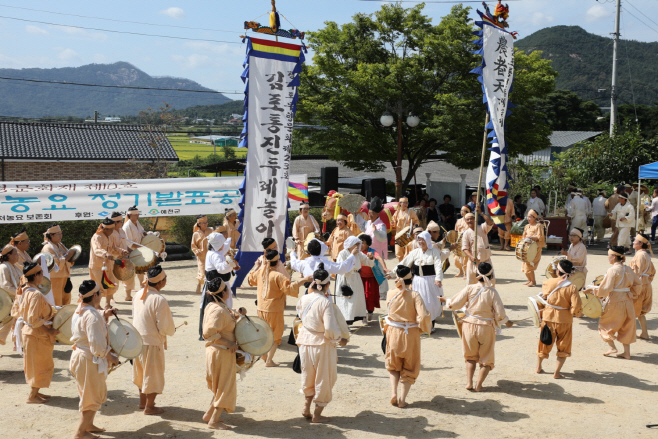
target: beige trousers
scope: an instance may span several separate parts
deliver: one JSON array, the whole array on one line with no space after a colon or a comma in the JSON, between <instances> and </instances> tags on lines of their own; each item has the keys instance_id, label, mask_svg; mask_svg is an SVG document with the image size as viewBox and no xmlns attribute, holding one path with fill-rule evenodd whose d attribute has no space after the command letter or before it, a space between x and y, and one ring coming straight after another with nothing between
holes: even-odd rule
<instances>
[{"instance_id":1,"label":"beige trousers","mask_svg":"<svg viewBox=\"0 0 658 439\"><path fill-rule=\"evenodd\" d=\"M630 344L636 342L636 330L635 315L633 301L629 300L617 302L607 304L604 312L599 320L599 332L602 339L607 342L617 340L623 344Z\"/></svg>"},{"instance_id":2,"label":"beige trousers","mask_svg":"<svg viewBox=\"0 0 658 439\"><path fill-rule=\"evenodd\" d=\"M53 355L54 345L49 339L37 338L31 335L22 334L22 345L24 358L24 371L27 384L31 387L38 388L47 388L50 386L54 371L54 364Z\"/></svg>"},{"instance_id":3,"label":"beige trousers","mask_svg":"<svg viewBox=\"0 0 658 439\"><path fill-rule=\"evenodd\" d=\"M329 342L318 346L299 345L299 352L302 372L301 375L302 387L301 392L307 397L313 397L313 402L318 406L323 407L329 404L332 399L332 391L337 379L337 351L335 346Z\"/></svg>"},{"instance_id":4,"label":"beige trousers","mask_svg":"<svg viewBox=\"0 0 658 439\"><path fill-rule=\"evenodd\" d=\"M140 355L133 360L133 382L140 389L141 393L148 394L156 393L157 394L162 394L164 389L165 381L164 373L165 369L165 354L164 346L152 345L145 345Z\"/></svg>"},{"instance_id":5,"label":"beige trousers","mask_svg":"<svg viewBox=\"0 0 658 439\"><path fill-rule=\"evenodd\" d=\"M464 322L462 325L462 342L463 354L466 361L474 361L480 364L481 368L487 366L493 369L495 364L495 353L494 353L496 337L495 328L489 325L481 325Z\"/></svg>"},{"instance_id":6,"label":"beige trousers","mask_svg":"<svg viewBox=\"0 0 658 439\"><path fill-rule=\"evenodd\" d=\"M106 378L105 373L98 373L98 365L93 363L93 360L79 349L74 349L71 357L69 367L71 373L75 379L80 399L79 406L79 411L99 411L102 405L107 399L107 391Z\"/></svg>"},{"instance_id":7,"label":"beige trousers","mask_svg":"<svg viewBox=\"0 0 658 439\"><path fill-rule=\"evenodd\" d=\"M206 348L206 379L208 387L213 393L213 406L218 409L223 409L228 413L233 413L235 409L237 397L237 385L236 380L237 376L236 367L236 355L229 352L228 350L210 346Z\"/></svg>"}]
</instances>

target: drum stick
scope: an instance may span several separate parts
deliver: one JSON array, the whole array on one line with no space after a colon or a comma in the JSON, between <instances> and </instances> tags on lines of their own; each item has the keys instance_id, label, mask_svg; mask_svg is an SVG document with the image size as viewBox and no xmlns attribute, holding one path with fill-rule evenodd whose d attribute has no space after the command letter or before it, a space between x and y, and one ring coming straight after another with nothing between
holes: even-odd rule
<instances>
[{"instance_id":1,"label":"drum stick","mask_svg":"<svg viewBox=\"0 0 658 439\"><path fill-rule=\"evenodd\" d=\"M126 330L121 321L118 317L118 316L115 310L112 311L112 312L122 329L124 331L125 331L127 337L129 334L130 333Z\"/></svg>"},{"instance_id":2,"label":"drum stick","mask_svg":"<svg viewBox=\"0 0 658 439\"><path fill-rule=\"evenodd\" d=\"M650 424L646 425L647 428L651 428L658 427L658 424Z\"/></svg>"},{"instance_id":3,"label":"drum stick","mask_svg":"<svg viewBox=\"0 0 658 439\"><path fill-rule=\"evenodd\" d=\"M244 316L256 330L258 332L259 332L259 328L255 325L253 323L251 319L246 315L244 315Z\"/></svg>"},{"instance_id":4,"label":"drum stick","mask_svg":"<svg viewBox=\"0 0 658 439\"><path fill-rule=\"evenodd\" d=\"M512 323L516 323L531 319L533 317L528 317L526 318L514 321L512 321Z\"/></svg>"},{"instance_id":5,"label":"drum stick","mask_svg":"<svg viewBox=\"0 0 658 439\"><path fill-rule=\"evenodd\" d=\"M186 322L185 320L183 323L175 328L176 330L183 326L188 324L187 320Z\"/></svg>"}]
</instances>

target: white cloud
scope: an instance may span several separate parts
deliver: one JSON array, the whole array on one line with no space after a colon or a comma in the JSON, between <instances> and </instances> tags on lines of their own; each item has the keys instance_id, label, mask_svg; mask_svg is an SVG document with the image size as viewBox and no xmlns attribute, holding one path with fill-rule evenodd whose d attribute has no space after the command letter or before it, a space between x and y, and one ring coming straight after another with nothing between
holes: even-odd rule
<instances>
[{"instance_id":1,"label":"white cloud","mask_svg":"<svg viewBox=\"0 0 658 439\"><path fill-rule=\"evenodd\" d=\"M595 22L612 15L611 11L602 5L595 5L589 8L585 14L585 18L587 22Z\"/></svg>"},{"instance_id":2,"label":"white cloud","mask_svg":"<svg viewBox=\"0 0 658 439\"><path fill-rule=\"evenodd\" d=\"M26 25L25 29L28 33L42 35L47 35L49 34L46 30L34 25Z\"/></svg>"},{"instance_id":3,"label":"white cloud","mask_svg":"<svg viewBox=\"0 0 658 439\"><path fill-rule=\"evenodd\" d=\"M62 50L58 53L57 58L63 61L68 62L79 60L81 59L80 55L76 52L74 50L70 49L67 48Z\"/></svg>"},{"instance_id":4,"label":"white cloud","mask_svg":"<svg viewBox=\"0 0 658 439\"><path fill-rule=\"evenodd\" d=\"M540 25L544 25L545 26L554 21L554 17L552 16L547 15L541 12L534 12L532 15L531 19L531 23L538 26Z\"/></svg>"},{"instance_id":5,"label":"white cloud","mask_svg":"<svg viewBox=\"0 0 658 439\"><path fill-rule=\"evenodd\" d=\"M160 14L166 15L172 18L177 19L181 19L185 18L185 13L182 8L174 7L170 7L170 8L160 11Z\"/></svg>"}]
</instances>

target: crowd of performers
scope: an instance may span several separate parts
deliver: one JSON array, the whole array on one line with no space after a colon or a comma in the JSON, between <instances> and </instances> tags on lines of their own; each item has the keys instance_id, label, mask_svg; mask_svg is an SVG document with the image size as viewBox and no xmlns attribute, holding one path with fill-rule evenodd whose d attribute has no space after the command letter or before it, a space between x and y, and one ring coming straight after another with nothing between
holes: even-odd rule
<instances>
[{"instance_id":1,"label":"crowd of performers","mask_svg":"<svg viewBox=\"0 0 658 439\"><path fill-rule=\"evenodd\" d=\"M441 227L432 220L424 230L404 197L392 219L393 230L409 226L414 239L394 249L399 264L391 271L387 266L387 228L380 218L382 201L374 197L365 215L338 215L336 228L326 241L307 236L319 232L319 226L304 203L293 226L295 245L287 268L281 260L278 243L269 237L262 242L263 254L246 277L248 284L257 288L256 312L272 329L275 338L271 350L262 356L266 368L280 366L273 360L285 330L284 313L288 296L297 298L298 334L293 337L298 348L301 389L305 399L302 415L312 422L329 422L322 410L332 401L332 390L337 378L337 347L349 342L340 324L369 323L384 296L388 312L381 323L384 333L385 366L390 375L391 404L403 409L410 389L420 375L421 335L432 333L435 321L447 310L462 312L461 336L468 390L481 391L486 377L495 365L495 340L502 326L512 326L498 292L488 235L494 225L492 219L473 206L484 220L478 225L470 206L464 206L454 228L459 232L458 242L450 244ZM57 268L50 275L43 256L34 261L27 253L31 241L24 231L17 232L0 253L0 287L13 297L11 317L0 329L0 344L5 344L10 333L14 349L23 354L29 404L47 403L50 397L40 391L49 387L54 373L53 349L58 331L52 327L55 308L72 303L70 275L74 252L63 245L61 228L55 224L45 231L42 252L51 253ZM73 349L69 365L80 396L81 417L75 438L91 438L105 430L94 425L94 416L107 398L106 376L120 361L108 342L108 322L117 315L112 303L119 284L106 267L138 247L147 234L139 223L139 211L133 206L125 217L117 212L102 222L91 240L89 276L78 288L77 307L71 321ZM206 216L198 216L191 245L198 262L196 293L202 294L198 333L206 348L206 380L213 399L203 418L211 429L229 429L220 416L234 411L237 397L235 325L246 309L233 310L231 288L233 274L242 269L232 258L239 232L235 212L229 212L222 226L211 230ZM631 359L630 345L636 341L636 318L641 324L640 338L649 338L645 316L651 309L654 271L648 236L638 232L632 244L635 254L629 265L625 265L627 248L613 244L607 253L610 266L599 285L586 288L605 303L598 327L601 338L610 346L603 355ZM146 416L164 412L154 401L163 392L167 339L177 331L168 302L161 292L168 280L163 267L155 265L145 273L123 282L127 301L132 301L132 324L142 337L144 348L132 365L133 382L139 393L139 407ZM568 279L577 272L587 274L587 249L583 242L583 230L575 226L569 233L570 246L556 265L556 277L544 281L539 298L544 303L537 354L537 374L555 346L558 355L554 378L562 378L561 368L571 354L573 317L581 317L583 303L577 287ZM538 255L521 266L531 288L536 284L535 273L546 238L540 212L528 208L523 238L537 243ZM466 286L451 298L444 297L443 274L452 254ZM50 277L52 290L46 295L39 288L45 275ZM629 242L625 232L619 232L619 242ZM625 206L624 193L618 193L619 205ZM300 273L300 280L291 280L292 270ZM622 343L623 351L619 353L615 341ZM502 246L508 237L502 233ZM477 255L473 250L477 238Z\"/></svg>"}]
</instances>

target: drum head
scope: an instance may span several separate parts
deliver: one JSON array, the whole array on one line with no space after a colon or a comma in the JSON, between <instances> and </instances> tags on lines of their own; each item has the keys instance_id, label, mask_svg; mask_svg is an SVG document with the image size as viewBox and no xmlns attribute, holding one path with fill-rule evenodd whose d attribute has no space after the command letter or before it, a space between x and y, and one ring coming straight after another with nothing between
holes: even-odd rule
<instances>
[{"instance_id":1,"label":"drum head","mask_svg":"<svg viewBox=\"0 0 658 439\"><path fill-rule=\"evenodd\" d=\"M151 249L152 250L157 253L160 253L164 251L166 246L165 241L161 238L155 235L147 235L141 240L141 245Z\"/></svg>"},{"instance_id":2,"label":"drum head","mask_svg":"<svg viewBox=\"0 0 658 439\"><path fill-rule=\"evenodd\" d=\"M585 285L586 281L586 275L582 272L575 272L569 277L569 281L576 286L576 287L579 292Z\"/></svg>"},{"instance_id":3,"label":"drum head","mask_svg":"<svg viewBox=\"0 0 658 439\"><path fill-rule=\"evenodd\" d=\"M592 284L595 286L599 286L602 282L604 278L604 275L600 275L596 277Z\"/></svg>"},{"instance_id":4,"label":"drum head","mask_svg":"<svg viewBox=\"0 0 658 439\"><path fill-rule=\"evenodd\" d=\"M53 257L51 253L46 252L44 253L40 253L34 256L33 261L35 262L40 258L38 257L43 257L45 260L46 266L48 267L48 271L50 272L54 269L55 263L54 257Z\"/></svg>"},{"instance_id":5,"label":"drum head","mask_svg":"<svg viewBox=\"0 0 658 439\"><path fill-rule=\"evenodd\" d=\"M341 338L349 340L351 334L349 328L343 315L341 311L335 303L333 305L335 317L341 332Z\"/></svg>"},{"instance_id":6,"label":"drum head","mask_svg":"<svg viewBox=\"0 0 658 439\"><path fill-rule=\"evenodd\" d=\"M561 259L562 260L567 259L567 257L565 256L559 256L555 258L548 265L545 272L545 277L549 278L553 278L557 277L556 275L557 265Z\"/></svg>"},{"instance_id":7,"label":"drum head","mask_svg":"<svg viewBox=\"0 0 658 439\"><path fill-rule=\"evenodd\" d=\"M116 318L111 320L108 326L110 345L114 351L120 356L127 359L133 359L139 356L143 347L143 339L137 330L128 322L122 319L118 320Z\"/></svg>"},{"instance_id":8,"label":"drum head","mask_svg":"<svg viewBox=\"0 0 658 439\"><path fill-rule=\"evenodd\" d=\"M541 323L541 318L539 312L539 308L536 299L532 297L530 297L529 296L527 305L529 313L535 327L539 328Z\"/></svg>"},{"instance_id":9,"label":"drum head","mask_svg":"<svg viewBox=\"0 0 658 439\"><path fill-rule=\"evenodd\" d=\"M465 316L465 313L461 310L456 310L452 312L452 316L454 324L455 324L456 330L460 338L462 338L462 320Z\"/></svg>"},{"instance_id":10,"label":"drum head","mask_svg":"<svg viewBox=\"0 0 658 439\"><path fill-rule=\"evenodd\" d=\"M135 272L142 273L147 271L150 267L155 265L156 261L155 253L151 249L144 247L139 247L133 250L132 250L129 256L129 259L135 267Z\"/></svg>"},{"instance_id":11,"label":"drum head","mask_svg":"<svg viewBox=\"0 0 658 439\"><path fill-rule=\"evenodd\" d=\"M82 249L80 245L75 245L71 247L70 250L74 250L75 252L69 261L74 262L81 256L82 250Z\"/></svg>"},{"instance_id":12,"label":"drum head","mask_svg":"<svg viewBox=\"0 0 658 439\"><path fill-rule=\"evenodd\" d=\"M525 255L525 262L533 262L535 259L538 253L539 249L538 245L536 242L532 241L527 244Z\"/></svg>"},{"instance_id":13,"label":"drum head","mask_svg":"<svg viewBox=\"0 0 658 439\"><path fill-rule=\"evenodd\" d=\"M117 260L113 265L113 273L116 278L121 281L127 281L134 277L135 273L135 267L133 263L129 260L124 259L122 260ZM118 261L121 264L117 264Z\"/></svg>"},{"instance_id":14,"label":"drum head","mask_svg":"<svg viewBox=\"0 0 658 439\"><path fill-rule=\"evenodd\" d=\"M404 228L397 233L396 234L395 239L397 240L405 236L409 233L410 229L410 226L408 226Z\"/></svg>"},{"instance_id":15,"label":"drum head","mask_svg":"<svg viewBox=\"0 0 658 439\"><path fill-rule=\"evenodd\" d=\"M287 251L295 251L296 249L296 244L293 237L289 236L290 237L286 238L286 247Z\"/></svg>"},{"instance_id":16,"label":"drum head","mask_svg":"<svg viewBox=\"0 0 658 439\"><path fill-rule=\"evenodd\" d=\"M4 323L4 321L10 317L13 300L11 296L8 292L1 288L0 289L0 323Z\"/></svg>"},{"instance_id":17,"label":"drum head","mask_svg":"<svg viewBox=\"0 0 658 439\"><path fill-rule=\"evenodd\" d=\"M47 278L44 276L41 281L37 288L42 294L46 295L50 292L51 288L51 281Z\"/></svg>"},{"instance_id":18,"label":"drum head","mask_svg":"<svg viewBox=\"0 0 658 439\"><path fill-rule=\"evenodd\" d=\"M74 304L70 304L62 307L57 313L54 318L52 327L60 331L61 332L54 337L59 342L66 345L72 345L71 339L72 335L72 318L78 306Z\"/></svg>"},{"instance_id":19,"label":"drum head","mask_svg":"<svg viewBox=\"0 0 658 439\"><path fill-rule=\"evenodd\" d=\"M444 274L450 266L450 262L449 259L446 259L443 263L442 270Z\"/></svg>"},{"instance_id":20,"label":"drum head","mask_svg":"<svg viewBox=\"0 0 658 439\"><path fill-rule=\"evenodd\" d=\"M383 336L384 334L385 336L385 320L386 316L382 315L380 315L378 319L379 323L380 330Z\"/></svg>"},{"instance_id":21,"label":"drum head","mask_svg":"<svg viewBox=\"0 0 658 439\"><path fill-rule=\"evenodd\" d=\"M296 317L293 323L293 331L295 339L295 341L298 337L298 335L302 325L302 323L301 319L297 318Z\"/></svg>"},{"instance_id":22,"label":"drum head","mask_svg":"<svg viewBox=\"0 0 658 439\"><path fill-rule=\"evenodd\" d=\"M258 317L251 317L243 316L236 322L235 332L236 340L241 350L256 356L261 356L270 350L274 342L272 330L266 321Z\"/></svg>"},{"instance_id":23,"label":"drum head","mask_svg":"<svg viewBox=\"0 0 658 439\"><path fill-rule=\"evenodd\" d=\"M457 243L456 242L459 237L459 233L455 230L451 230L447 232L446 237L447 242L448 242L451 244Z\"/></svg>"},{"instance_id":24,"label":"drum head","mask_svg":"<svg viewBox=\"0 0 658 439\"><path fill-rule=\"evenodd\" d=\"M591 318L595 319L601 317L602 313L602 306L601 302L598 297L590 293L584 292L580 292L580 296L582 304L582 311L585 316Z\"/></svg>"}]
</instances>

